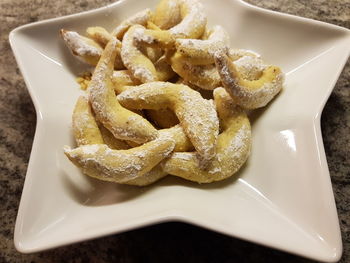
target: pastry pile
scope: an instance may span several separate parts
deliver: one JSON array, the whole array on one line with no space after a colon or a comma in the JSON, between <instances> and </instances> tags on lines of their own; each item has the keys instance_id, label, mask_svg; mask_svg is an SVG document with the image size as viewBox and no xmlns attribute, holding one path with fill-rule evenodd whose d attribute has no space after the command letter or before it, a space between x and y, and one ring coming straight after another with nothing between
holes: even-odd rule
<instances>
[{"instance_id":1,"label":"pastry pile","mask_svg":"<svg viewBox=\"0 0 350 263\"><path fill-rule=\"evenodd\" d=\"M251 127L246 111L263 107L281 90L283 83L283 74L278 67L266 64L257 53L247 50L230 48L228 33L219 25L209 28L203 5L197 0L161 0L154 11L147 9L139 12L122 22L110 32L101 27L90 27L86 29L87 36L82 36L76 32L62 29L60 33L65 43L75 57L95 67L91 78L79 79L80 84L87 86L85 94L78 98L73 114L73 132L78 146L72 150L68 145L63 148L66 156L87 175L102 180L140 186L151 184L169 174L200 183L208 183L225 179L236 173L248 159L251 147Z\"/></svg>"}]
</instances>

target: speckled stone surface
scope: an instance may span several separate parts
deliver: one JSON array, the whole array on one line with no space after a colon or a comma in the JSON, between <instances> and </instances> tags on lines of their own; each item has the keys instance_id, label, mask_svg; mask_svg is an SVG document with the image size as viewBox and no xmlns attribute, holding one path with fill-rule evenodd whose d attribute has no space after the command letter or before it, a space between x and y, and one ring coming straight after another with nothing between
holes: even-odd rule
<instances>
[{"instance_id":1,"label":"speckled stone surface","mask_svg":"<svg viewBox=\"0 0 350 263\"><path fill-rule=\"evenodd\" d=\"M13 234L16 215L23 185L35 129L36 118L34 108L9 46L8 33L17 26L36 21L91 9L113 2L112 0L62 0L58 1L38 0L0 0L0 148L0 262L315 262L309 260L246 242L182 223L167 223L68 246L40 253L25 255L16 252L13 243ZM322 115L322 130L328 163L338 210L343 240L344 252L341 262L350 262L350 134L350 89L349 85L350 73L350 66L348 61L326 105ZM311 18L350 28L350 0L247 0L251 3L274 10Z\"/></svg>"}]
</instances>

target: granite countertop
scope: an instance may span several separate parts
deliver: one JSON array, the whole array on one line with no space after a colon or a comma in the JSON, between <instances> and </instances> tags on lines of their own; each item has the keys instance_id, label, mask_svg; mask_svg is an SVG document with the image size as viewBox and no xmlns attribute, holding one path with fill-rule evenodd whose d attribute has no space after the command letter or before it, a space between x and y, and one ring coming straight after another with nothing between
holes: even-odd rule
<instances>
[{"instance_id":1,"label":"granite countertop","mask_svg":"<svg viewBox=\"0 0 350 263\"><path fill-rule=\"evenodd\" d=\"M180 223L167 223L128 232L38 253L27 255L21 254L16 251L13 244L13 234L16 216L29 158L35 130L36 118L34 108L8 43L8 35L11 30L18 26L32 22L91 9L113 2L113 0L63 0L59 1L37 0L0 0L0 30L1 34L0 71L0 185L1 216L0 227L0 262L195 262L315 262L306 259L236 239L189 225ZM324 109L321 122L324 144L337 206L342 234L344 250L341 262L350 262L350 135L350 89L349 85L350 73L350 66L348 61ZM350 0L246 0L253 4L270 9L315 19L350 28Z\"/></svg>"}]
</instances>

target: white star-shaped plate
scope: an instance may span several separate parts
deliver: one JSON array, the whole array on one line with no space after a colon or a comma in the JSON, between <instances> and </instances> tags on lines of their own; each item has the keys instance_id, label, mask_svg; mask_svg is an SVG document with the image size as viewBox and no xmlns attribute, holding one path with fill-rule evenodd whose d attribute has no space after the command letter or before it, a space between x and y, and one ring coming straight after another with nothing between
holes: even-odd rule
<instances>
[{"instance_id":1,"label":"white star-shaped plate","mask_svg":"<svg viewBox=\"0 0 350 263\"><path fill-rule=\"evenodd\" d=\"M62 42L58 33L61 28L71 29L83 33L88 26L103 26L110 30L121 20L142 9L155 6L158 0L125 0L97 10L36 23L20 27L10 33L11 45L37 111L37 127L16 223L14 241L19 252L30 253L161 222L170 221L186 222L246 240L321 261L334 262L340 258L342 251L341 234L320 129L320 118L323 107L348 57L350 48L350 35L349 30L320 22L265 10L250 5L240 0L203 0L210 25L221 24L230 33L232 46L254 50L262 55L265 60L281 67L286 74L285 89L266 109L257 111L252 117L253 149L248 162L235 177L222 182L205 185L199 185L169 176L156 184L143 188L125 186L102 182L86 177L66 159L62 149L63 145L74 145L71 129L71 118L73 107L80 91L75 81L76 75L84 71L84 66L74 59Z\"/></svg>"}]
</instances>

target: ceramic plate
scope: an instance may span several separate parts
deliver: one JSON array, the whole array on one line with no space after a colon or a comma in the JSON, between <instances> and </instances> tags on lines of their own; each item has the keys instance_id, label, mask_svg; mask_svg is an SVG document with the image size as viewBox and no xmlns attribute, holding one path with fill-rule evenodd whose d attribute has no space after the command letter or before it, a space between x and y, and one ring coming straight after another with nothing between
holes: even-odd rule
<instances>
[{"instance_id":1,"label":"ceramic plate","mask_svg":"<svg viewBox=\"0 0 350 263\"><path fill-rule=\"evenodd\" d=\"M267 108L257 112L252 118L253 148L248 162L235 177L222 182L205 185L195 184L170 176L156 184L143 188L130 187L97 181L85 176L67 160L63 153L62 145L74 145L71 129L71 115L76 99L81 92L75 80L76 75L84 71L86 67L73 58L59 37L58 31L62 28L71 29L83 33L88 26L103 26L110 30L120 21L139 10L156 5L157 0L126 0L92 11L36 23L20 27L11 32L10 41L18 63L37 111L37 127L15 228L15 246L21 252L30 253L165 221L180 221L193 224L236 237L314 259L331 262L339 259L342 252L341 238L335 204L321 136L320 123L321 112L349 55L350 43L349 30L328 24L257 8L238 0L203 0L210 24L222 24L230 34L232 47L256 50L266 60L281 67L286 74L285 89Z\"/></svg>"}]
</instances>

